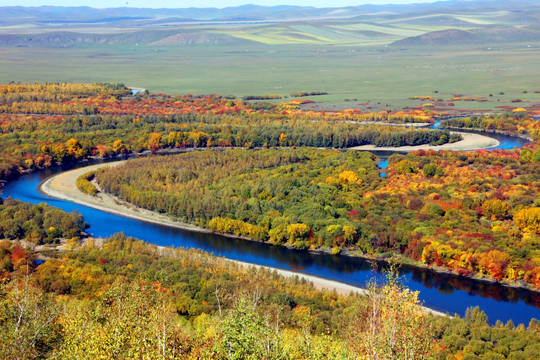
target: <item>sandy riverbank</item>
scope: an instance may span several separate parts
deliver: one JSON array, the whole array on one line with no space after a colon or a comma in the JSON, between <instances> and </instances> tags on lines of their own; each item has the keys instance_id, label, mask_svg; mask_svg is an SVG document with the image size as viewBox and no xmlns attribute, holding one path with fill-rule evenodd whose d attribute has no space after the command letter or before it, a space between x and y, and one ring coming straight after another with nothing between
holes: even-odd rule
<instances>
[{"instance_id":1,"label":"sandy riverbank","mask_svg":"<svg viewBox=\"0 0 540 360\"><path fill-rule=\"evenodd\" d=\"M41 191L50 196L66 200L98 209L107 212L144 221L195 231L206 232L210 231L188 224L176 222L167 217L144 209L136 208L129 204L123 203L109 195L102 193L98 193L98 196L94 197L83 193L78 190L75 184L78 177L83 174L107 166L117 166L125 161L119 161L110 163L94 165L65 172L55 176L45 181L41 186ZM310 275L259 265L238 261L232 260L246 267L253 266L259 268L263 268L274 270L281 275L288 278L297 276L313 283L315 289L335 291L339 294L346 295L352 292L365 294L367 290L336 281L325 279ZM437 315L445 316L445 314L428 308L424 308L431 313Z\"/></svg>"},{"instance_id":2,"label":"sandy riverbank","mask_svg":"<svg viewBox=\"0 0 540 360\"><path fill-rule=\"evenodd\" d=\"M125 161L120 161L103 164L94 165L65 172L55 176L45 181L40 187L41 191L50 196L95 208L110 213L122 216L159 224L185 229L204 232L209 232L209 231L192 225L176 222L168 217L145 209L139 208L101 192L95 197L83 193L78 190L75 183L79 176L88 172L104 167L118 166Z\"/></svg>"},{"instance_id":3,"label":"sandy riverbank","mask_svg":"<svg viewBox=\"0 0 540 360\"><path fill-rule=\"evenodd\" d=\"M483 135L471 133L461 133L463 140L454 143L450 143L436 146L427 144L425 145L412 146L394 147L377 147L374 145L364 145L351 148L351 149L369 151L393 151L406 152L418 150L452 150L456 151L463 150L472 150L485 149L495 147L501 143L497 140Z\"/></svg>"}]
</instances>

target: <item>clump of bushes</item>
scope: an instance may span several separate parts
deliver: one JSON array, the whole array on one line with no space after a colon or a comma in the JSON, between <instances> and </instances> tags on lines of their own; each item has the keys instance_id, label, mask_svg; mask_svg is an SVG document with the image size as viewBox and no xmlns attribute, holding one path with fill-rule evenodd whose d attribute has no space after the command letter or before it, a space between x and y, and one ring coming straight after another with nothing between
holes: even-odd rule
<instances>
[{"instance_id":1,"label":"clump of bushes","mask_svg":"<svg viewBox=\"0 0 540 360\"><path fill-rule=\"evenodd\" d=\"M95 176L95 171L91 171L82 175L77 178L76 183L77 188L82 192L92 196L96 196L98 192L98 190L96 186L91 183Z\"/></svg>"}]
</instances>

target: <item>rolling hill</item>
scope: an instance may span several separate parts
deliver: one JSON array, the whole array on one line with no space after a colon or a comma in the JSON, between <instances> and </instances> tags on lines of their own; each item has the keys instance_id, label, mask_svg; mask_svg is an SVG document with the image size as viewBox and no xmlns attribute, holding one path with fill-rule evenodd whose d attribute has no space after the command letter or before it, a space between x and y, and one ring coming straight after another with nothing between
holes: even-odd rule
<instances>
[{"instance_id":1,"label":"rolling hill","mask_svg":"<svg viewBox=\"0 0 540 360\"><path fill-rule=\"evenodd\" d=\"M468 31L457 29L453 29L434 31L428 32L424 34L399 40L391 44L393 46L437 46L452 45L478 43L476 44L495 43L522 42L527 41L540 41L540 30L533 28L521 28L506 26L491 26L486 28L472 30Z\"/></svg>"},{"instance_id":2,"label":"rolling hill","mask_svg":"<svg viewBox=\"0 0 540 360\"><path fill-rule=\"evenodd\" d=\"M538 31L533 27L540 26L540 10L534 1L520 0L511 2L489 1L443 1L429 4L391 5L369 5L339 8L323 8L292 6L263 6L247 5L220 9L214 8L163 9L119 8L99 9L88 7L0 7L0 47L65 47L80 44L103 44L107 45L128 44L148 44L152 46L225 45L256 43L268 45L314 45L319 44L353 46L382 46L390 44L400 46L425 45L447 45L463 43L507 42L512 41L538 41Z\"/></svg>"}]
</instances>

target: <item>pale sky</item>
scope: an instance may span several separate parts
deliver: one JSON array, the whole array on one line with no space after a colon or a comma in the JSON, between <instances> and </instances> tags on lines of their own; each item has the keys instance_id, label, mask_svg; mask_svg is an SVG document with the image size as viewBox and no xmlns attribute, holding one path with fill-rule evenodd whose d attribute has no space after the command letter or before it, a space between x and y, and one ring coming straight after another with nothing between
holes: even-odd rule
<instances>
[{"instance_id":1,"label":"pale sky","mask_svg":"<svg viewBox=\"0 0 540 360\"><path fill-rule=\"evenodd\" d=\"M327 0L320 1L308 0L184 0L180 1L176 0L96 0L92 1L76 0L0 0L0 6L41 6L45 5L62 6L88 6L96 8L130 7L151 8L179 8L196 7L200 8L209 7L215 7L219 8L249 4L269 6L278 5L294 5L318 7L331 7L354 6L369 4L394 4L427 3L436 1L434 0L335 0L331 1Z\"/></svg>"}]
</instances>

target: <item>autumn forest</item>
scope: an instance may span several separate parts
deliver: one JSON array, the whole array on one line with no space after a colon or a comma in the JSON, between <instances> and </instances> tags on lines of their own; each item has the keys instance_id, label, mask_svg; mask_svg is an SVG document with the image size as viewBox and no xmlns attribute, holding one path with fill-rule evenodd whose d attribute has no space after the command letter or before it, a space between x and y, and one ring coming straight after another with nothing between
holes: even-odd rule
<instances>
[{"instance_id":1,"label":"autumn forest","mask_svg":"<svg viewBox=\"0 0 540 360\"><path fill-rule=\"evenodd\" d=\"M405 264L540 292L540 123L537 111L524 108L455 118L425 106L404 109L367 112L357 109L321 110L307 97L311 92L300 92L291 100L210 95L134 93L122 84L9 83L0 85L0 180L4 182L60 164L76 164L97 158L127 160L120 165L87 173L77 179L78 190L96 198L106 193L121 203L163 214L178 222L232 237L303 250ZM294 278L286 279L269 270L250 268L196 250L163 248L118 233L105 240L89 237L83 217L45 204L32 205L9 197L0 199L0 255L0 357L28 359L34 358L333 359L417 359L528 359L540 352L540 326L535 319L529 324L490 324L481 309L469 308L464 318L429 315L421 306L417 294L404 287L392 270L384 283L371 282L368 296L316 290L311 283ZM438 145L458 143L464 139L455 129L472 129L520 136L531 140L526 146L509 150L436 150ZM364 145L388 148L427 145L431 148L392 154L384 171L373 153L352 148ZM439 129L426 128L441 120Z\"/></svg>"}]
</instances>

